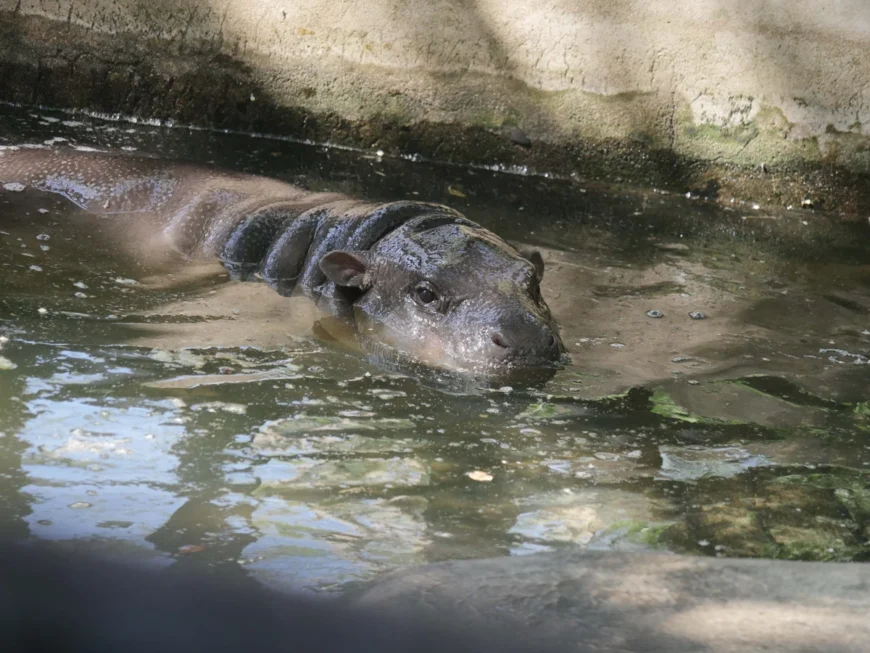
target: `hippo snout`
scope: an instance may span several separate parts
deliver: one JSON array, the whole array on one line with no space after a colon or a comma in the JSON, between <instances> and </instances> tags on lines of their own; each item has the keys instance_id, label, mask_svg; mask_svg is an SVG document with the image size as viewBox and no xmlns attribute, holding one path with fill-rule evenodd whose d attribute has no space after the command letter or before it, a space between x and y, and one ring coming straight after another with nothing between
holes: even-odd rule
<instances>
[{"instance_id":1,"label":"hippo snout","mask_svg":"<svg viewBox=\"0 0 870 653\"><path fill-rule=\"evenodd\" d=\"M490 338L489 355L494 359L501 362L518 362L524 360L532 362L558 362L562 357L565 351L564 345L556 332L548 326L534 325L520 329L514 328L498 328L491 331Z\"/></svg>"}]
</instances>

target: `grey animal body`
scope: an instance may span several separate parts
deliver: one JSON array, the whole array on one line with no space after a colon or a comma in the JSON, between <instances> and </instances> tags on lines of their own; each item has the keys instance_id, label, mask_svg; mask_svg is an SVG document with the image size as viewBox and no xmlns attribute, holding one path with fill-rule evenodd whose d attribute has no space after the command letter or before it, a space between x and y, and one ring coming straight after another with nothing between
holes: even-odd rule
<instances>
[{"instance_id":1,"label":"grey animal body","mask_svg":"<svg viewBox=\"0 0 870 653\"><path fill-rule=\"evenodd\" d=\"M70 150L0 150L0 183L16 182L63 196L92 215L105 217L116 231L121 227L124 244L149 253L174 250L191 259L218 258L237 280L259 277L281 294L302 293L333 314L353 317L361 345L374 359L405 357L428 366L458 372L495 383L533 381L549 378L566 356L555 321L539 290L545 264L537 252L522 252L448 206L414 201L374 203L331 193L313 193L273 179L153 158Z\"/></svg>"}]
</instances>

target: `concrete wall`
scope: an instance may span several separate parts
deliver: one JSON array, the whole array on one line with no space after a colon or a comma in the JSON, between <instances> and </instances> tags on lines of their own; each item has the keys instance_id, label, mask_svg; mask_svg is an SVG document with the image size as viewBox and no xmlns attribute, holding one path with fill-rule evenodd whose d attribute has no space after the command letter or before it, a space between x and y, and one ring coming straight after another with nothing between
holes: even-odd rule
<instances>
[{"instance_id":1,"label":"concrete wall","mask_svg":"<svg viewBox=\"0 0 870 653\"><path fill-rule=\"evenodd\" d=\"M849 175L870 173L870 2L864 0L295 0L0 0L7 50L0 43L0 61L14 61L23 71L29 58L40 58L32 82L0 83L0 98L44 100L45 88L79 78L75 89L49 96L62 103L106 109L128 110L206 122L245 122L274 131L300 132L307 117L319 119L320 130L305 135L406 149L441 158L493 158L562 169L572 166L650 180L722 187L723 167L772 170L791 177L772 198L790 202L803 193L824 193L830 175L807 186L807 171L839 169ZM149 98L131 103L119 89L125 84L147 86ZM234 82L211 98L203 87L229 76ZM180 93L199 98L200 110L181 107ZM747 177L743 195L762 187ZM463 140L446 136L445 126L465 135ZM95 77L103 79L101 87L89 92Z\"/></svg>"}]
</instances>

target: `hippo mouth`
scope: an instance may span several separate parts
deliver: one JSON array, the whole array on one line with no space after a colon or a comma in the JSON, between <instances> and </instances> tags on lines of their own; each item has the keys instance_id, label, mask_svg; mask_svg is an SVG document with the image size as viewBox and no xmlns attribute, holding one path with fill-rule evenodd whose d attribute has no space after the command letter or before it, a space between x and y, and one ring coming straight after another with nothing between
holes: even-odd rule
<instances>
[{"instance_id":1,"label":"hippo mouth","mask_svg":"<svg viewBox=\"0 0 870 653\"><path fill-rule=\"evenodd\" d=\"M406 352L382 343L369 342L365 347L365 354L370 362L381 369L417 378L422 384L448 392L464 394L507 386L514 387L534 387L544 385L571 361L566 352L556 360L539 357L517 357L512 359L478 364L467 367L452 366L447 364L434 364L430 361L424 361Z\"/></svg>"}]
</instances>

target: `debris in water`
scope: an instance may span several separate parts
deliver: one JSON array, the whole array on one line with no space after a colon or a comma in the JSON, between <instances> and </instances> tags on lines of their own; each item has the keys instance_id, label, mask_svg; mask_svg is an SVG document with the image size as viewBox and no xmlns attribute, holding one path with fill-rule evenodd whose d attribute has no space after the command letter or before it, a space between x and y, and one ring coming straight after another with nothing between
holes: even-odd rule
<instances>
[{"instance_id":1,"label":"debris in water","mask_svg":"<svg viewBox=\"0 0 870 653\"><path fill-rule=\"evenodd\" d=\"M186 545L178 548L178 553L184 555L199 553L207 550L209 548L204 545Z\"/></svg>"},{"instance_id":2,"label":"debris in water","mask_svg":"<svg viewBox=\"0 0 870 653\"><path fill-rule=\"evenodd\" d=\"M664 317L664 313L662 311L655 309L651 310L649 310L646 314L648 317L658 319L658 318L662 318Z\"/></svg>"},{"instance_id":3,"label":"debris in water","mask_svg":"<svg viewBox=\"0 0 870 653\"><path fill-rule=\"evenodd\" d=\"M36 236L36 240L41 241L46 241L50 240L51 236L47 234L40 234Z\"/></svg>"},{"instance_id":4,"label":"debris in water","mask_svg":"<svg viewBox=\"0 0 870 653\"><path fill-rule=\"evenodd\" d=\"M701 320L706 319L706 315L702 312L700 311L693 311L688 313L689 317L694 320Z\"/></svg>"},{"instance_id":5,"label":"debris in water","mask_svg":"<svg viewBox=\"0 0 870 653\"><path fill-rule=\"evenodd\" d=\"M92 504L87 502L82 501L78 501L68 505L68 507L74 509L79 509L92 507Z\"/></svg>"},{"instance_id":6,"label":"debris in water","mask_svg":"<svg viewBox=\"0 0 870 653\"><path fill-rule=\"evenodd\" d=\"M407 396L405 392L397 390L376 388L369 390L369 393L382 400L388 401L393 399Z\"/></svg>"},{"instance_id":7,"label":"debris in water","mask_svg":"<svg viewBox=\"0 0 870 653\"><path fill-rule=\"evenodd\" d=\"M44 308L40 307L37 311L40 315L44 315L48 313L48 310Z\"/></svg>"},{"instance_id":8,"label":"debris in water","mask_svg":"<svg viewBox=\"0 0 870 653\"><path fill-rule=\"evenodd\" d=\"M490 474L479 470L468 472L467 476L472 480L480 482L488 482L492 481L494 477Z\"/></svg>"},{"instance_id":9,"label":"debris in water","mask_svg":"<svg viewBox=\"0 0 870 653\"><path fill-rule=\"evenodd\" d=\"M26 186L22 184L12 182L14 183L7 183L3 185L3 188L8 191L15 192L20 192L25 190Z\"/></svg>"},{"instance_id":10,"label":"debris in water","mask_svg":"<svg viewBox=\"0 0 870 653\"><path fill-rule=\"evenodd\" d=\"M11 361L7 358L0 356L0 371L6 371L16 369L17 365Z\"/></svg>"},{"instance_id":11,"label":"debris in water","mask_svg":"<svg viewBox=\"0 0 870 653\"><path fill-rule=\"evenodd\" d=\"M202 411L211 412L217 412L218 410L241 415L247 413L247 406L243 404L223 402L221 401L213 401L191 406L191 410L198 412Z\"/></svg>"}]
</instances>

